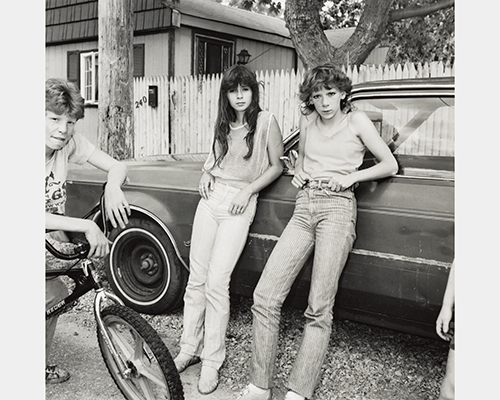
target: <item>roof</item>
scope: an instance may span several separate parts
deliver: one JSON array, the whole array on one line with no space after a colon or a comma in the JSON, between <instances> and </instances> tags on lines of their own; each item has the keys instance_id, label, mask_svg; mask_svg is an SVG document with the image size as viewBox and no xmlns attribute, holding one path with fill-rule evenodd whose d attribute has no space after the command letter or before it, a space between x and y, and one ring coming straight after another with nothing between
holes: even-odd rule
<instances>
[{"instance_id":1,"label":"roof","mask_svg":"<svg viewBox=\"0 0 500 400\"><path fill-rule=\"evenodd\" d=\"M98 0L46 0L46 45L98 39ZM190 24L195 27L195 18L220 24L231 25L237 28L243 28L269 35L276 35L288 39L290 35L284 20L220 4L212 0L182 0L171 7L179 11L181 15L181 24ZM135 33L144 33L167 29L172 26L172 11L160 0L134 0L134 21ZM325 30L326 37L334 47L340 47L352 34L355 28Z\"/></svg>"},{"instance_id":2,"label":"roof","mask_svg":"<svg viewBox=\"0 0 500 400\"><path fill-rule=\"evenodd\" d=\"M172 6L182 14L189 15L218 22L222 22L263 32L275 34L287 38L290 36L284 21L278 18L264 15L245 10L223 5L212 0L180 0L179 4Z\"/></svg>"},{"instance_id":3,"label":"roof","mask_svg":"<svg viewBox=\"0 0 500 400\"><path fill-rule=\"evenodd\" d=\"M53 44L89 40L96 40L98 36L98 0L46 0L46 44ZM284 21L278 18L267 16L236 8L222 5L212 0L180 0L180 2L171 7L181 12L181 24L189 18L183 20L182 16L188 16L213 22L232 25L236 27L249 29L253 31L277 35L288 39L289 33ZM135 33L145 33L149 31L164 30L171 27L172 15L171 8L166 6L159 0L134 0L134 21Z\"/></svg>"},{"instance_id":4,"label":"roof","mask_svg":"<svg viewBox=\"0 0 500 400\"><path fill-rule=\"evenodd\" d=\"M327 38L333 47L337 48L342 46L349 38L354 32L355 28L354 27L350 28L330 29L324 31Z\"/></svg>"}]
</instances>

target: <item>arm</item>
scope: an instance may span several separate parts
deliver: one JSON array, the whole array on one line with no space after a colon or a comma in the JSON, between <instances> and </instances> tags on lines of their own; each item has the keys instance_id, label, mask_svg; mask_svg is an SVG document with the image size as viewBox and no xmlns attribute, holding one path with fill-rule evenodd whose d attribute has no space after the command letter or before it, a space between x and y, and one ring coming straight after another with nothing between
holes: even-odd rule
<instances>
[{"instance_id":1,"label":"arm","mask_svg":"<svg viewBox=\"0 0 500 400\"><path fill-rule=\"evenodd\" d=\"M449 325L453 315L453 310L455 298L454 288L455 284L455 262L453 262L449 274L447 284L445 291L442 307L436 321L436 331L439 336L445 340L450 340L451 338L449 334Z\"/></svg>"},{"instance_id":2,"label":"arm","mask_svg":"<svg viewBox=\"0 0 500 400\"><path fill-rule=\"evenodd\" d=\"M69 217L61 215L46 213L46 219L45 228L51 230L58 230L84 233L87 240L90 246L89 257L105 257L109 252L109 241L95 222L91 220Z\"/></svg>"},{"instance_id":3,"label":"arm","mask_svg":"<svg viewBox=\"0 0 500 400\"><path fill-rule=\"evenodd\" d=\"M209 196L209 191L213 190L214 185L215 181L215 177L206 169L205 165L213 165L215 162L215 155L213 146L211 146L209 154L206 160L202 169L204 173L203 174L200 180L198 189L201 197L207 200Z\"/></svg>"},{"instance_id":4,"label":"arm","mask_svg":"<svg viewBox=\"0 0 500 400\"><path fill-rule=\"evenodd\" d=\"M306 127L313 119L317 117L317 113L315 111L311 114L307 115L301 115L299 122L299 128L300 132L298 157L295 164L294 172L294 176L291 182L294 187L301 189L310 178L309 175L303 171L303 165L305 146L305 140L307 132Z\"/></svg>"},{"instance_id":5,"label":"arm","mask_svg":"<svg viewBox=\"0 0 500 400\"><path fill-rule=\"evenodd\" d=\"M120 186L125 182L127 175L127 170L125 165L97 148L91 155L88 160L89 163L100 169L108 172L107 181L104 195L105 197L105 207L106 215L115 229L118 225L123 229L128 222L128 217L130 214L130 207Z\"/></svg>"},{"instance_id":6,"label":"arm","mask_svg":"<svg viewBox=\"0 0 500 400\"><path fill-rule=\"evenodd\" d=\"M234 198L229 210L230 213L237 214L239 209L241 213L245 210L252 195L259 192L280 176L283 170L283 166L280 159L283 154L283 143L280 129L274 116L271 120L267 149L270 163L270 167L259 177L254 181L242 189Z\"/></svg>"},{"instance_id":7,"label":"arm","mask_svg":"<svg viewBox=\"0 0 500 400\"><path fill-rule=\"evenodd\" d=\"M353 111L351 118L351 126L354 128L355 132L369 150L377 159L380 162L369 168L357 171L351 174L341 177L336 177L331 181L333 190L344 190L356 183L366 181L378 179L395 174L398 170L398 164L389 148L385 143L378 133L374 125L365 113L361 111Z\"/></svg>"}]
</instances>

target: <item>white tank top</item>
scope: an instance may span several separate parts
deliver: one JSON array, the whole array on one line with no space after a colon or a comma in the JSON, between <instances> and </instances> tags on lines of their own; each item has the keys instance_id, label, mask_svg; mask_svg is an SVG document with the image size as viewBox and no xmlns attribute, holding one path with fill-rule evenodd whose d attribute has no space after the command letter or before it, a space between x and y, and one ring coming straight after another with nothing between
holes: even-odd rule
<instances>
[{"instance_id":1,"label":"white tank top","mask_svg":"<svg viewBox=\"0 0 500 400\"><path fill-rule=\"evenodd\" d=\"M346 175L356 171L362 163L366 148L364 144L359 137L352 132L349 126L351 114L347 114L346 118L342 122L343 126L336 132L331 135L326 135L321 132L317 125L317 118L310 122L306 127L305 148L303 166L304 172L310 175L312 179L329 179L334 176L342 175Z\"/></svg>"}]
</instances>

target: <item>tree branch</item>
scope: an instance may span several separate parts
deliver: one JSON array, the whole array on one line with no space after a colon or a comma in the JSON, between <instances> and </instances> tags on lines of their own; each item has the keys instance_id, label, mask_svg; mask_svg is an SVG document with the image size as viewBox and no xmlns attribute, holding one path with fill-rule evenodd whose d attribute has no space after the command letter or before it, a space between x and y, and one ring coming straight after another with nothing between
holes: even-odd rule
<instances>
[{"instance_id":1,"label":"tree branch","mask_svg":"<svg viewBox=\"0 0 500 400\"><path fill-rule=\"evenodd\" d=\"M455 5L455 0L440 0L438 2L421 6L410 6L402 9L394 10L390 12L390 22L415 17L426 16L442 9L445 9Z\"/></svg>"}]
</instances>

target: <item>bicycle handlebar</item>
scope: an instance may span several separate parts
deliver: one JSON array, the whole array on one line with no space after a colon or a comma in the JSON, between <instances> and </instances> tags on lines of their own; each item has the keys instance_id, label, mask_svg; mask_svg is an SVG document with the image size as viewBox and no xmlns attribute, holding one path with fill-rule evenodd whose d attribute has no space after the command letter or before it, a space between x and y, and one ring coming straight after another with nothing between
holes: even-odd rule
<instances>
[{"instance_id":1,"label":"bicycle handlebar","mask_svg":"<svg viewBox=\"0 0 500 400\"><path fill-rule=\"evenodd\" d=\"M62 252L58 250L46 239L46 248L51 254L60 259L65 260L70 260L83 259L87 257L90 250L90 244L84 240L80 239L76 239L73 241L76 245L74 253L68 254ZM100 199L99 204L96 206L85 216L82 218L86 219L95 214L98 209L101 214L101 218L103 230L104 233L107 237L108 231L105 213L104 194L104 190L106 185L106 181L103 185L102 192Z\"/></svg>"},{"instance_id":2,"label":"bicycle handlebar","mask_svg":"<svg viewBox=\"0 0 500 400\"><path fill-rule=\"evenodd\" d=\"M71 254L67 254L62 252L58 250L46 239L46 248L51 254L60 259L67 260L71 260L82 259L87 257L90 250L90 245L84 242L80 242L76 244L75 252Z\"/></svg>"}]
</instances>

